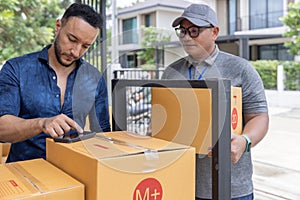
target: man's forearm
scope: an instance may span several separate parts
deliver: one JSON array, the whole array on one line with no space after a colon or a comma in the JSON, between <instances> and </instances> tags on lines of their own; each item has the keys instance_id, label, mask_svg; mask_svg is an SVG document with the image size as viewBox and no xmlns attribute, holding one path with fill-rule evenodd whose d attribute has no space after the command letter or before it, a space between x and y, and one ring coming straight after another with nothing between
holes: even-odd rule
<instances>
[{"instance_id":1,"label":"man's forearm","mask_svg":"<svg viewBox=\"0 0 300 200\"><path fill-rule=\"evenodd\" d=\"M269 122L269 118L267 113L262 113L260 114L246 114L245 117L244 115L246 124L243 131L243 134L246 134L251 140L251 147L253 147L261 141L265 136L268 130Z\"/></svg>"},{"instance_id":2,"label":"man's forearm","mask_svg":"<svg viewBox=\"0 0 300 200\"><path fill-rule=\"evenodd\" d=\"M42 132L43 120L42 118L30 119L24 119L11 115L3 115L0 119L0 141L5 142L9 142L11 143L23 141L36 135Z\"/></svg>"}]
</instances>

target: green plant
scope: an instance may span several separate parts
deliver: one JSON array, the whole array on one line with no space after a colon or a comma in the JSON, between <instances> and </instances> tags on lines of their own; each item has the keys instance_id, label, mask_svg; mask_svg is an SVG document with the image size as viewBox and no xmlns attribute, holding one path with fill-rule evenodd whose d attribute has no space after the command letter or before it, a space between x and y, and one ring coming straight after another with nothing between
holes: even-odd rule
<instances>
[{"instance_id":1,"label":"green plant","mask_svg":"<svg viewBox=\"0 0 300 200\"><path fill-rule=\"evenodd\" d=\"M285 46L289 48L290 53L293 55L298 55L300 52L300 2L296 2L298 3L290 3L288 12L284 17L280 18L283 22L288 28L286 32L282 35L291 38L291 41L285 42Z\"/></svg>"},{"instance_id":2,"label":"green plant","mask_svg":"<svg viewBox=\"0 0 300 200\"><path fill-rule=\"evenodd\" d=\"M171 38L172 37L168 34L159 30L155 27L148 27L142 26L141 28L143 32L143 38L141 42L141 46L142 46L144 50L138 53L139 57L142 61L143 63L150 64L154 64L155 62L155 49L154 47L155 43L164 42L169 42Z\"/></svg>"},{"instance_id":3,"label":"green plant","mask_svg":"<svg viewBox=\"0 0 300 200\"><path fill-rule=\"evenodd\" d=\"M300 63L296 62L288 62L284 63L284 70L285 78L284 82L285 86L285 90L300 90Z\"/></svg>"},{"instance_id":4,"label":"green plant","mask_svg":"<svg viewBox=\"0 0 300 200\"><path fill-rule=\"evenodd\" d=\"M262 80L264 85L265 89L270 89L275 90L277 87L277 66L279 65L279 61L276 61L272 60L273 61L266 60L259 60L255 61L251 61L251 63L255 68L261 77Z\"/></svg>"},{"instance_id":5,"label":"green plant","mask_svg":"<svg viewBox=\"0 0 300 200\"><path fill-rule=\"evenodd\" d=\"M55 21L63 12L63 8L70 2L66 0L11 0L7 1L1 0L0 5L0 62L8 59L14 57L27 53L39 50L46 45L51 43L54 35Z\"/></svg>"},{"instance_id":6,"label":"green plant","mask_svg":"<svg viewBox=\"0 0 300 200\"><path fill-rule=\"evenodd\" d=\"M262 79L265 89L277 90L277 68L279 65L283 65L284 73L284 84L285 90L294 91L300 91L300 63L298 62L288 61L266 60L259 60L255 61L251 61L251 63L255 68L258 72Z\"/></svg>"},{"instance_id":7,"label":"green plant","mask_svg":"<svg viewBox=\"0 0 300 200\"><path fill-rule=\"evenodd\" d=\"M155 70L156 68L157 67L153 64L143 64L142 66L141 64L141 69L144 70Z\"/></svg>"}]
</instances>

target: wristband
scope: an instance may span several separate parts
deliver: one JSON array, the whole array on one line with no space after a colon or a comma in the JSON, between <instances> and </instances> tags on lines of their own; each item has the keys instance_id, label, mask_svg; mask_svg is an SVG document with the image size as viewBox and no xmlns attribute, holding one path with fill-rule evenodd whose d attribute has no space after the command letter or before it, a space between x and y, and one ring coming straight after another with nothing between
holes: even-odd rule
<instances>
[{"instance_id":1,"label":"wristband","mask_svg":"<svg viewBox=\"0 0 300 200\"><path fill-rule=\"evenodd\" d=\"M250 138L246 135L242 134L241 136L245 138L246 142L246 147L244 152L249 152L251 147L251 142Z\"/></svg>"}]
</instances>

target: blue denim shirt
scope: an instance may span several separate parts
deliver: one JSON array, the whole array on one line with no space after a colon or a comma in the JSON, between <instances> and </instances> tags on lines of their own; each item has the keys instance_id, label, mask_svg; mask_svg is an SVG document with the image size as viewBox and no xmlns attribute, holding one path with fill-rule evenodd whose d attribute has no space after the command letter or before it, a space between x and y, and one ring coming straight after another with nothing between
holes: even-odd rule
<instances>
[{"instance_id":1,"label":"blue denim shirt","mask_svg":"<svg viewBox=\"0 0 300 200\"><path fill-rule=\"evenodd\" d=\"M86 117L89 116L91 130L98 132L105 131L110 131L108 103L107 89L105 80L101 73L93 66L81 59L78 62L78 67L70 73L68 77L63 105L61 107L60 96L60 89L57 84L57 77L55 71L48 65L48 48L51 46L47 46L42 51L29 54L16 58L7 61L0 72L0 116L8 114L20 117L25 119L53 117L62 113L75 120L81 127L85 126ZM39 158L46 158L46 149L45 144L46 138L51 136L45 133L41 133L23 142L13 143L11 146L10 153L7 160L9 162Z\"/></svg>"}]
</instances>

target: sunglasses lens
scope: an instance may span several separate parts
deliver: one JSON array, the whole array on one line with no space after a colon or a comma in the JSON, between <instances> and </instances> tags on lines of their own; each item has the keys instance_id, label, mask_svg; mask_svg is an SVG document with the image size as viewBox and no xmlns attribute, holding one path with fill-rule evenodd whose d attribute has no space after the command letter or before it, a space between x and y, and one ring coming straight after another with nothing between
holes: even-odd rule
<instances>
[{"instance_id":1,"label":"sunglasses lens","mask_svg":"<svg viewBox=\"0 0 300 200\"><path fill-rule=\"evenodd\" d=\"M182 28L176 28L175 31L176 31L176 35L181 38L183 38L184 37L186 33L186 29Z\"/></svg>"},{"instance_id":2,"label":"sunglasses lens","mask_svg":"<svg viewBox=\"0 0 300 200\"><path fill-rule=\"evenodd\" d=\"M199 33L199 28L197 27L192 27L188 29L188 31L190 35L190 37L194 38L197 37L198 37Z\"/></svg>"}]
</instances>

